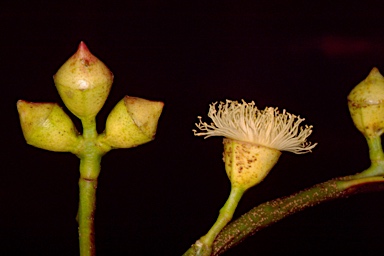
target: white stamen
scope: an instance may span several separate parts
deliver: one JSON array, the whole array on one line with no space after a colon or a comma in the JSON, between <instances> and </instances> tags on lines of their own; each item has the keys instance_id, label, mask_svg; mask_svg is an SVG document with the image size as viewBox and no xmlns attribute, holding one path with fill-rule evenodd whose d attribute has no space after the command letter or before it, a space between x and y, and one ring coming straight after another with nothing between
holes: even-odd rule
<instances>
[{"instance_id":1,"label":"white stamen","mask_svg":"<svg viewBox=\"0 0 384 256\"><path fill-rule=\"evenodd\" d=\"M217 101L210 105L208 116L214 121L210 124L203 122L199 116L199 123L195 124L200 131L193 130L196 136L205 136L205 138L213 136L222 136L233 139L252 143L276 149L280 151L289 151L298 154L310 152L318 143L312 144L306 141L307 137L312 133L312 126L307 126L303 127L299 125L306 119L290 114L284 110L280 114L278 108L267 107L263 110L258 109L253 101L250 103L233 101L227 100L226 103L220 102L216 110Z\"/></svg>"}]
</instances>

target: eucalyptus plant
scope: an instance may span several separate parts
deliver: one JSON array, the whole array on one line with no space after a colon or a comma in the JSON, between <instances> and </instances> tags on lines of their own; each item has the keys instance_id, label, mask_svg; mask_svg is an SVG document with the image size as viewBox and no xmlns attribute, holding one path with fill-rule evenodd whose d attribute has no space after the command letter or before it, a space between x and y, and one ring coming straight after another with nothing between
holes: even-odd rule
<instances>
[{"instance_id":1,"label":"eucalyptus plant","mask_svg":"<svg viewBox=\"0 0 384 256\"><path fill-rule=\"evenodd\" d=\"M365 137L368 145L371 166L360 173L327 181L289 196L261 204L234 221L230 222L238 204L244 193L265 179L284 151L300 154L310 152L318 143L312 144L306 140L312 132L312 126L302 126L303 119L284 110L280 112L277 108L268 107L263 110L258 109L254 102L241 102L228 100L224 103L214 103L210 105L208 116L213 120L210 124L203 122L201 116L193 133L197 136L223 136L224 149L223 154L224 167L231 184L231 191L228 199L220 211L216 221L208 232L200 238L185 252L184 256L200 256L219 255L242 241L249 236L287 216L323 202L370 190L382 190L384 181L384 155L381 143L381 136L384 131L384 78L379 72L377 68L373 68L368 77L354 88L348 96L348 105L354 124ZM98 135L96 128L96 116L105 103L113 82L113 74L99 59L92 55L85 44L81 42L76 53L60 68L54 77L54 82L61 98L70 112L80 119L83 130L82 135L78 132L71 119L57 103L36 103L19 100L17 104L22 130L27 143L33 146L52 151L74 153L80 160L79 197L79 208L78 213L80 256L94 256L96 252L94 233L94 220L97 184L102 156L113 149L134 147L154 140L158 123L164 103L126 96L115 106L108 116L105 131Z\"/></svg>"}]
</instances>

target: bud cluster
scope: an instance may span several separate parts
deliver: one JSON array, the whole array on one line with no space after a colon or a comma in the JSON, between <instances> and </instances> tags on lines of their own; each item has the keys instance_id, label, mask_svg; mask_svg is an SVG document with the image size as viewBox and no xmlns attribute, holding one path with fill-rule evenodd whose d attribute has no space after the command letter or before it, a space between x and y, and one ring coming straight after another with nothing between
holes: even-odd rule
<instances>
[{"instance_id":1,"label":"bud cluster","mask_svg":"<svg viewBox=\"0 0 384 256\"><path fill-rule=\"evenodd\" d=\"M76 53L66 61L54 76L54 81L61 98L68 109L82 121L93 122L96 116L103 106L109 94L113 80L113 74L100 60L91 53L85 44L81 42ZM22 130L27 143L36 147L53 151L74 152L81 147L82 139L68 115L55 103L34 103L20 100L17 104ZM163 106L162 102L151 101L139 98L126 96L116 106L108 116L105 133L98 135L98 141L113 148L127 148L136 146L153 140L156 133L157 125Z\"/></svg>"}]
</instances>

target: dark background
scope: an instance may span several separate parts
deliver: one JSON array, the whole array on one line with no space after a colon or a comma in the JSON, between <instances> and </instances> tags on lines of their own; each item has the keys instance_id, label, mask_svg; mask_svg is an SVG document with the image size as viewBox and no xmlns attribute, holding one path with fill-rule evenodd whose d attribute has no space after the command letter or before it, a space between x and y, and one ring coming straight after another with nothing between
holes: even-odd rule
<instances>
[{"instance_id":1,"label":"dark background","mask_svg":"<svg viewBox=\"0 0 384 256\"><path fill-rule=\"evenodd\" d=\"M1 1L0 8L1 117L0 230L0 255L78 255L77 224L75 220L78 201L78 158L68 153L55 153L34 148L25 143L19 124L15 103L19 99L37 102L58 102L63 106L51 77L76 50L80 40L85 41L92 53L102 60L115 75L114 85L106 104L98 116L98 130L102 133L106 117L115 104L126 95L164 101L165 107L159 123L156 140L136 148L110 151L103 159L97 198L96 237L98 255L180 255L212 225L229 192L229 183L223 168L221 138L201 139L191 133L198 115L206 116L209 103L226 99L255 101L259 107L276 106L306 118L306 124L314 125L314 131L309 140L320 143L311 154L299 155L284 153L275 168L261 184L246 193L236 212L237 217L260 203L287 195L331 178L360 172L369 166L368 153L364 139L354 127L349 116L346 98L353 87L366 77L373 66L384 71L384 7L381 1L284 1L251 1L247 3L235 1L127 1L123 3L83 1L59 4L34 1L26 3ZM224 255L306 255L338 253L360 255L376 255L383 252L384 196L383 192L360 195L327 203L294 215L258 233Z\"/></svg>"}]
</instances>

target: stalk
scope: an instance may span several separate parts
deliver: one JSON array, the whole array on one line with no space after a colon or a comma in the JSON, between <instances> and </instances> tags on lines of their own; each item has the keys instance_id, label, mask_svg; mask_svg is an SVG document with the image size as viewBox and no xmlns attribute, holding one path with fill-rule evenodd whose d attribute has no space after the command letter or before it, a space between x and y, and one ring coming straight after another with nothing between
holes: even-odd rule
<instances>
[{"instance_id":1,"label":"stalk","mask_svg":"<svg viewBox=\"0 0 384 256\"><path fill-rule=\"evenodd\" d=\"M80 196L78 216L79 233L80 256L95 256L95 241L94 234L95 236L94 227L94 215L95 211L97 180L88 180L81 177L79 180L79 190Z\"/></svg>"},{"instance_id":2,"label":"stalk","mask_svg":"<svg viewBox=\"0 0 384 256\"><path fill-rule=\"evenodd\" d=\"M82 149L78 155L80 159L80 168L79 191L79 208L78 213L79 235L80 256L94 256L96 251L95 244L94 217L96 206L96 197L97 179L100 172L100 166L101 158L104 153L96 142L97 135L95 119L82 119L83 129L83 134Z\"/></svg>"},{"instance_id":3,"label":"stalk","mask_svg":"<svg viewBox=\"0 0 384 256\"><path fill-rule=\"evenodd\" d=\"M225 204L220 210L219 215L216 221L207 234L200 238L183 256L191 255L202 256L207 256L211 255L212 248L212 244L217 236L220 232L228 223L232 218L234 213L241 198L245 191L243 188L232 186L230 194Z\"/></svg>"},{"instance_id":4,"label":"stalk","mask_svg":"<svg viewBox=\"0 0 384 256\"><path fill-rule=\"evenodd\" d=\"M214 240L218 234L227 224L232 218L236 208L244 192L244 190L240 188L236 187L232 187L231 190L229 197L224 205L220 210L220 212L218 218L207 234L200 239L201 242L209 246L211 246Z\"/></svg>"}]
</instances>

